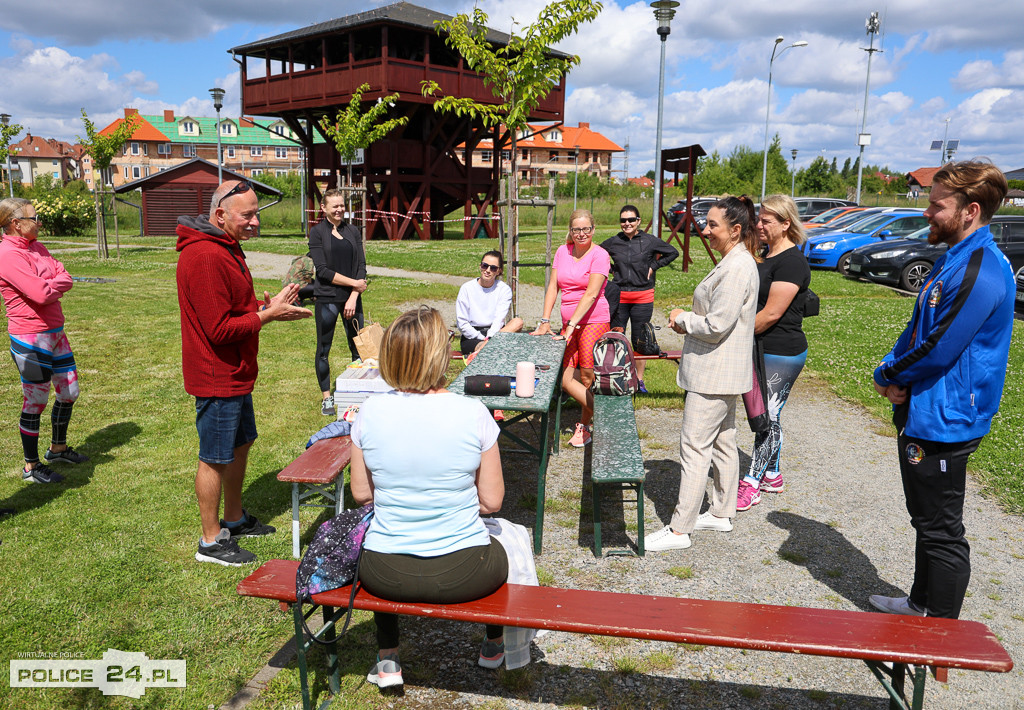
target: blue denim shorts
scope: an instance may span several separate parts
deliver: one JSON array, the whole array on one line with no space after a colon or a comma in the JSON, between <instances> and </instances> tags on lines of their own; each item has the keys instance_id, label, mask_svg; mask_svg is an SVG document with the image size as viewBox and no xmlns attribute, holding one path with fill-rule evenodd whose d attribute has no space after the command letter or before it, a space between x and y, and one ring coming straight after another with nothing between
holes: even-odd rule
<instances>
[{"instance_id":1,"label":"blue denim shorts","mask_svg":"<svg viewBox=\"0 0 1024 710\"><path fill-rule=\"evenodd\" d=\"M234 449L254 441L258 436L255 421L254 411L251 394L233 397L196 397L196 425L200 442L199 460L211 464L227 464L234 461Z\"/></svg>"}]
</instances>

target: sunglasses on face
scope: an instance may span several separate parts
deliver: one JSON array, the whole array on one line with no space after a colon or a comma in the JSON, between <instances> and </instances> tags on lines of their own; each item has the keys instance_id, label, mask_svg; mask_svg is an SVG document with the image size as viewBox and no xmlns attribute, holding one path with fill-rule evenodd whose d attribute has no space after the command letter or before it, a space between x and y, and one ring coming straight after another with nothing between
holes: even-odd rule
<instances>
[{"instance_id":1,"label":"sunglasses on face","mask_svg":"<svg viewBox=\"0 0 1024 710\"><path fill-rule=\"evenodd\" d=\"M630 224L635 223L639 221L639 217L626 218L628 217L622 217L624 218L620 218L620 223L628 223Z\"/></svg>"},{"instance_id":2,"label":"sunglasses on face","mask_svg":"<svg viewBox=\"0 0 1024 710\"><path fill-rule=\"evenodd\" d=\"M216 207L220 207L224 200L234 195L242 194L252 189L251 184L247 181L240 181L219 200Z\"/></svg>"},{"instance_id":3,"label":"sunglasses on face","mask_svg":"<svg viewBox=\"0 0 1024 710\"><path fill-rule=\"evenodd\" d=\"M491 272L489 271L497 272L500 270L500 266L496 265L493 265L485 263L481 263L480 266L481 270Z\"/></svg>"}]
</instances>

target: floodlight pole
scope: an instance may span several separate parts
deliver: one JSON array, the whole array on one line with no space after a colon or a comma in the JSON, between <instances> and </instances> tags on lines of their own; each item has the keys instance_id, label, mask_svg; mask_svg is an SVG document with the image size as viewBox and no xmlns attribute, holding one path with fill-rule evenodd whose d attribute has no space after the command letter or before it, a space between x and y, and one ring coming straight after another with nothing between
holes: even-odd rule
<instances>
[{"instance_id":1,"label":"floodlight pole","mask_svg":"<svg viewBox=\"0 0 1024 710\"><path fill-rule=\"evenodd\" d=\"M8 185L9 185L9 196L13 199L13 179L11 162L10 157L10 145L8 141L7 150L6 161ZM4 127L10 124L11 115L3 112L0 116L0 122Z\"/></svg>"},{"instance_id":2,"label":"floodlight pole","mask_svg":"<svg viewBox=\"0 0 1024 710\"><path fill-rule=\"evenodd\" d=\"M680 3L676 0L657 0L650 4L659 23L657 33L661 41L658 100L655 157L654 205L652 214L655 233L659 238L661 233L662 165L662 138L665 68L666 46L667 38L671 31L670 23Z\"/></svg>"},{"instance_id":3,"label":"floodlight pole","mask_svg":"<svg viewBox=\"0 0 1024 710\"><path fill-rule=\"evenodd\" d=\"M778 51L778 46L784 41L784 37L780 35L775 40L769 65L768 94L766 108L763 161L762 182L760 200L764 200L766 189L767 162L770 108L772 77L772 70L774 59L784 53L787 49L795 47L804 47L809 44L805 41L798 41L791 44Z\"/></svg>"},{"instance_id":4,"label":"floodlight pole","mask_svg":"<svg viewBox=\"0 0 1024 710\"><path fill-rule=\"evenodd\" d=\"M795 149L791 149L791 154L793 163L793 167L791 179L791 197L795 197L795 161L798 153L798 149L793 148Z\"/></svg>"},{"instance_id":5,"label":"floodlight pole","mask_svg":"<svg viewBox=\"0 0 1024 710\"><path fill-rule=\"evenodd\" d=\"M221 139L220 112L223 105L223 99L226 91L217 87L208 89L214 102L217 119L216 123L217 143L218 181L218 185L223 182L222 174L223 170L222 166L223 164L222 156Z\"/></svg>"},{"instance_id":6,"label":"floodlight pole","mask_svg":"<svg viewBox=\"0 0 1024 710\"><path fill-rule=\"evenodd\" d=\"M579 149L578 145L573 148L574 162L574 212L577 208L578 173L578 165Z\"/></svg>"},{"instance_id":7,"label":"floodlight pole","mask_svg":"<svg viewBox=\"0 0 1024 710\"><path fill-rule=\"evenodd\" d=\"M880 22L877 11L871 13L866 22L866 33L870 36L869 48L864 49L868 54L867 72L861 130L858 136L859 151L857 184L856 189L856 202L860 205L863 167L863 158L865 146L870 144L870 134L866 134L866 123L869 95L871 61L873 53L884 50L873 48L873 39L880 29Z\"/></svg>"}]
</instances>

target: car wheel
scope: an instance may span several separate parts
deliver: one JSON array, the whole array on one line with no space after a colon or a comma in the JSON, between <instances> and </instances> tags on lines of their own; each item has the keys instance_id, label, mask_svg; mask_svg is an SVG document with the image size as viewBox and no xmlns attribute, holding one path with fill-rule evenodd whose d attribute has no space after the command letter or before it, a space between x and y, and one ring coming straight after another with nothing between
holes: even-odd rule
<instances>
[{"instance_id":1,"label":"car wheel","mask_svg":"<svg viewBox=\"0 0 1024 710\"><path fill-rule=\"evenodd\" d=\"M1024 278L1024 266L1022 266L1016 271L1015 276L1015 281L1020 280L1023 276Z\"/></svg>"},{"instance_id":2,"label":"car wheel","mask_svg":"<svg viewBox=\"0 0 1024 710\"><path fill-rule=\"evenodd\" d=\"M899 285L904 290L918 293L925 282L932 268L932 264L925 261L914 261L905 267L900 277Z\"/></svg>"},{"instance_id":3,"label":"car wheel","mask_svg":"<svg viewBox=\"0 0 1024 710\"><path fill-rule=\"evenodd\" d=\"M852 253L853 252L848 252L841 256L837 262L836 271L845 276L849 276L849 265Z\"/></svg>"}]
</instances>

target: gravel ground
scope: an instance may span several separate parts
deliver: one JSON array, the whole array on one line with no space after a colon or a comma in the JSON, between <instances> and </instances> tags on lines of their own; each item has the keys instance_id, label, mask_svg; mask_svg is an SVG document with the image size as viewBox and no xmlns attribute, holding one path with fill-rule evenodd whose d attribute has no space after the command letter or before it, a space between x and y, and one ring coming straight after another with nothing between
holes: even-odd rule
<instances>
[{"instance_id":1,"label":"gravel ground","mask_svg":"<svg viewBox=\"0 0 1024 710\"><path fill-rule=\"evenodd\" d=\"M904 505L891 426L866 414L860 406L838 399L806 373L797 383L785 409L784 494L765 494L759 506L737 515L732 533L696 532L691 549L631 557L593 558L588 454L564 446L549 464L543 554L536 559L541 576L553 586L710 599L868 611L867 595L906 593L912 578L913 534ZM549 633L536 640L532 666L513 673L486 671L474 665L480 630L449 622L403 618L404 694L393 697L394 708L478 707L507 708L606 707L761 708L888 708L887 696L860 661ZM1024 642L1024 603L1015 591L1023 588L1020 548L1024 527L1020 518L1005 514L969 481L965 519L972 548L973 576L961 618L988 623L1014 658ZM646 408L638 398L637 418L647 476L645 491L646 530L649 535L669 521L679 487L679 412ZM1024 708L1024 680L1017 668L1007 675L950 670L948 686L929 681L927 704L934 708ZM503 516L532 528L536 462L505 454L507 493ZM621 546L635 539L636 504L604 503L605 547ZM530 324L540 313L540 288L522 289L520 310ZM268 255L248 253L255 274L274 263L274 277L284 273ZM741 467L748 463L753 434L740 422ZM465 279L388 271L393 275L460 283ZM666 349L680 346L676 335L663 329L658 337ZM438 303L448 320L454 321L454 305ZM568 410L562 428L574 425L578 410Z\"/></svg>"}]
</instances>

